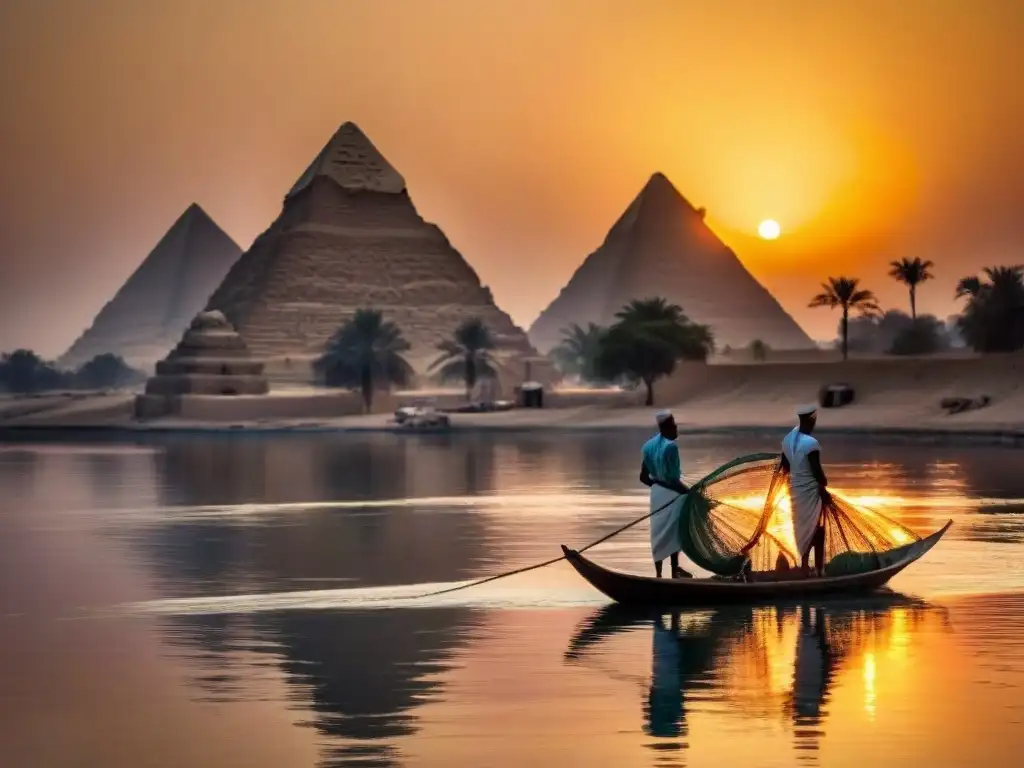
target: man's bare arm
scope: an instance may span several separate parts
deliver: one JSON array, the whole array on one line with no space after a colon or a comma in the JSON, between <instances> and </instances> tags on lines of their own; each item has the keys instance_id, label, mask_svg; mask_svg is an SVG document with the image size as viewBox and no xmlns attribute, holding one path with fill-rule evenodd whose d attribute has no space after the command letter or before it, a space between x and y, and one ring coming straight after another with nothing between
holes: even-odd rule
<instances>
[{"instance_id":1,"label":"man's bare arm","mask_svg":"<svg viewBox=\"0 0 1024 768\"><path fill-rule=\"evenodd\" d=\"M808 454L808 459L812 473L823 490L828 487L828 481L821 464L820 455L820 451L814 451Z\"/></svg>"}]
</instances>

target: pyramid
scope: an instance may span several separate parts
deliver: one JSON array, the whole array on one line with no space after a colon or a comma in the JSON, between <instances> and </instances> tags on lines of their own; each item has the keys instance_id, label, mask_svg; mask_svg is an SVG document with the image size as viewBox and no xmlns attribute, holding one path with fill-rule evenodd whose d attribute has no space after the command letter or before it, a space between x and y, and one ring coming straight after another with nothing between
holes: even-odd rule
<instances>
[{"instance_id":1,"label":"pyramid","mask_svg":"<svg viewBox=\"0 0 1024 768\"><path fill-rule=\"evenodd\" d=\"M148 369L173 347L241 253L241 249L206 213L199 205L193 203L175 222L147 257L110 301L103 307L90 326L58 361L62 367L75 368L99 354L109 352L122 356L130 365Z\"/></svg>"},{"instance_id":2,"label":"pyramid","mask_svg":"<svg viewBox=\"0 0 1024 768\"><path fill-rule=\"evenodd\" d=\"M280 215L236 263L209 301L208 308L222 311L245 340L253 355L270 360L310 359L320 354L329 338L359 308L373 308L398 325L412 348L406 358L421 374L438 355L436 345L453 332L462 320L478 316L490 329L498 346L498 357L534 354L525 332L495 305L492 295L438 227L424 221L416 211L403 179L354 123L343 124L286 195Z\"/></svg>"},{"instance_id":3,"label":"pyramid","mask_svg":"<svg viewBox=\"0 0 1024 768\"><path fill-rule=\"evenodd\" d=\"M681 306L690 320L711 326L719 350L727 345L739 348L758 338L774 349L813 349L814 343L772 295L749 273L731 249L724 245L705 223L703 209L695 209L662 173L655 173L611 229L602 245L585 259L555 300L542 312L529 330L530 341L544 353L561 343L563 329L574 323L585 327L589 321L605 327L614 322L615 313L631 300L660 296Z\"/></svg>"}]
</instances>

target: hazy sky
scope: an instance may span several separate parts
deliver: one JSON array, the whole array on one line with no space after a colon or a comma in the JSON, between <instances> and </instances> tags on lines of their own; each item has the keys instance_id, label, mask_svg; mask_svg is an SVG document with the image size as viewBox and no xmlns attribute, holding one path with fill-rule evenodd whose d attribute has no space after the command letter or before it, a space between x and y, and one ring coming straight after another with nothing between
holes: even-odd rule
<instances>
[{"instance_id":1,"label":"hazy sky","mask_svg":"<svg viewBox=\"0 0 1024 768\"><path fill-rule=\"evenodd\" d=\"M420 213L440 225L517 322L526 327L554 296L654 170L662 170L695 205L707 207L710 224L813 336L830 337L837 317L805 306L821 278L841 274L860 276L888 304L906 305L905 293L884 275L890 259L918 255L936 261L937 280L921 289L920 309L947 315L956 279L984 265L1024 262L1024 50L1024 2L1012 0L341 0L0 0L0 350L26 345L56 356L78 335L189 203L196 200L245 248L278 214L283 195L341 121L356 121L405 177ZM780 220L785 236L769 244L755 238L756 225L769 216Z\"/></svg>"}]
</instances>

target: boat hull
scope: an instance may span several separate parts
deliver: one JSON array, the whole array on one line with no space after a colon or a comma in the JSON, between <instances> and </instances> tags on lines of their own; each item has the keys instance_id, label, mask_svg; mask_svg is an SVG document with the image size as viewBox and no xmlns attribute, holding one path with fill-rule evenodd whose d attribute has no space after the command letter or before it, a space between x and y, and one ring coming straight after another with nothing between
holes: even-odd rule
<instances>
[{"instance_id":1,"label":"boat hull","mask_svg":"<svg viewBox=\"0 0 1024 768\"><path fill-rule=\"evenodd\" d=\"M867 573L832 577L740 582L717 579L663 579L621 573L604 568L575 551L562 546L564 556L578 573L597 590L618 603L633 606L672 606L685 607L772 602L869 594L884 587L894 576L928 552L942 537L952 524L950 520L943 528L927 537L885 554L882 568Z\"/></svg>"}]
</instances>

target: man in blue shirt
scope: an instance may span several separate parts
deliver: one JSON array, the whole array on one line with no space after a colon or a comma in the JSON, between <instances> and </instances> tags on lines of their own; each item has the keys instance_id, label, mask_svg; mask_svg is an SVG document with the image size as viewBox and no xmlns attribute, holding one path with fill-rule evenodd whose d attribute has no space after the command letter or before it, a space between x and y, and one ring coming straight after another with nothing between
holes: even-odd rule
<instances>
[{"instance_id":1,"label":"man in blue shirt","mask_svg":"<svg viewBox=\"0 0 1024 768\"><path fill-rule=\"evenodd\" d=\"M643 445L640 481L650 488L650 508L653 514L650 519L651 549L657 577L662 577L662 565L665 558L670 558L673 578L692 578L691 574L679 567L680 538L679 533L680 518L688 489L681 481L681 465L677 443L678 429L671 411L661 411L655 416L659 432Z\"/></svg>"}]
</instances>

